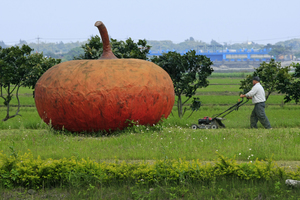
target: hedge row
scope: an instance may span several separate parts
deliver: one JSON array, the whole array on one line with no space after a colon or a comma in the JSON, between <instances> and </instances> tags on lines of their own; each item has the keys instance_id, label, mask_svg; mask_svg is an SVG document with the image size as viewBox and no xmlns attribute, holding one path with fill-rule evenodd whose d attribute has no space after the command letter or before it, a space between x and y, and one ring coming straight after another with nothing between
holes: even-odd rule
<instances>
[{"instance_id":1,"label":"hedge row","mask_svg":"<svg viewBox=\"0 0 300 200\"><path fill-rule=\"evenodd\" d=\"M226 178L230 177L245 180L255 179L264 180L280 180L289 178L296 179L300 179L300 168L296 171L289 171L284 168L278 167L274 161L256 161L252 163L237 164L236 160L225 158L220 155L218 159L212 164L204 164L199 160L185 161L187 160L158 160L151 164L143 162L135 163L118 162L110 163L103 162L99 163L89 159L78 160L74 158L65 158L57 160L49 159L43 160L39 157L35 159L30 151L22 155L13 154L9 156L0 152L0 184L4 187L11 188L19 186L36 189L46 187L80 186L91 183L105 184L129 182L143 182L151 184L164 182L171 183L177 183L185 181L193 182L208 181L220 178Z\"/></svg>"}]
</instances>

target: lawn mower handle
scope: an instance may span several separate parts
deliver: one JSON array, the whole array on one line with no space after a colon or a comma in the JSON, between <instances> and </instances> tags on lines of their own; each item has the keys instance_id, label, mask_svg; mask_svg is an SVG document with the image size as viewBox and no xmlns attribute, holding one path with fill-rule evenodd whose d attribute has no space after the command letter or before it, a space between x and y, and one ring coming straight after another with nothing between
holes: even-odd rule
<instances>
[{"instance_id":1,"label":"lawn mower handle","mask_svg":"<svg viewBox=\"0 0 300 200\"><path fill-rule=\"evenodd\" d=\"M242 106L248 102L249 101L248 97L247 99L244 103L243 100L244 102L244 98L242 98L242 101L240 101L234 105L232 106L228 109L223 112L218 114L213 117L214 118L216 118L223 114L225 115L221 116L221 118L223 118L230 113L235 110L239 110L237 109Z\"/></svg>"}]
</instances>

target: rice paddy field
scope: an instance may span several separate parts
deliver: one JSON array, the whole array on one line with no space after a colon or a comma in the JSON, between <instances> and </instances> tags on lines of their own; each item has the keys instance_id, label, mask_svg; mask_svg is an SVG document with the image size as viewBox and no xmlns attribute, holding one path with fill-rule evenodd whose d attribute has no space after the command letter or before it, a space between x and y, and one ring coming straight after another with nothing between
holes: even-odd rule
<instances>
[{"instance_id":1,"label":"rice paddy field","mask_svg":"<svg viewBox=\"0 0 300 200\"><path fill-rule=\"evenodd\" d=\"M203 163L212 162L217 159L219 154L227 157L236 159L239 163L255 162L257 160L266 160L271 158L280 165L290 170L298 170L297 166L300 165L300 106L293 103L283 104L284 94L272 94L266 102L266 114L271 122L272 130L265 130L260 123L258 129L250 129L250 115L253 108L251 100L237 111L230 113L223 122L227 128L223 129L201 129L194 130L190 128L191 124L196 124L198 119L207 116L211 117L227 109L241 99L239 97L240 91L239 84L246 74L242 73L220 74L216 73L209 80L210 86L198 89L196 94L202 102L202 107L187 120L188 112L182 119L178 118L176 105L169 118L154 127L140 126L134 126L125 130L106 135L102 133L84 134L74 134L67 132L54 131L41 120L36 110L33 95L33 89L21 88L20 95L21 106L20 115L5 122L0 121L0 150L3 154L10 155L14 152L21 154L30 151L34 158L49 159L75 158L79 160L88 158L98 162L114 162L116 159L130 163L135 162L144 162L151 163L156 160L169 159L201 160ZM17 199L19 196L38 199L45 195L52 199L62 198L71 199L119 199L162 199L252 199L257 198L261 195L265 199L298 199L300 193L298 189L291 189L285 186L283 182L243 182L239 180L227 181L223 180L213 185L189 184L183 187L178 185L132 185L127 187L123 185L112 185L96 190L89 186L83 189L77 188L73 189L61 188L50 189L36 192L35 195L28 195L28 189L6 189L2 186L2 190L3 199ZM0 119L4 119L6 112L6 107L0 106ZM17 101L13 98L11 111L16 110ZM276 187L283 189L284 193L276 193Z\"/></svg>"}]
</instances>

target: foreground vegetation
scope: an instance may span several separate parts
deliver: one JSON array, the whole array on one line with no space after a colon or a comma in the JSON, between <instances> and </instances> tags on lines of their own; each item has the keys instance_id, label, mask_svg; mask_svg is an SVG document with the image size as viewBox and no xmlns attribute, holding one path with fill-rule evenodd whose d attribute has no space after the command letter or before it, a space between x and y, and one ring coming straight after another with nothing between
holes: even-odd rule
<instances>
[{"instance_id":1,"label":"foreground vegetation","mask_svg":"<svg viewBox=\"0 0 300 200\"><path fill-rule=\"evenodd\" d=\"M271 180L267 181L255 180L240 180L236 178L221 179L216 179L206 182L193 183L185 182L178 184L146 184L143 182L136 184L128 183L124 184L119 183L107 185L105 186L100 184L96 185L89 183L81 187L47 188L39 190L35 190L22 188L18 188L13 190L9 189L0 188L0 194L4 200L17 199L117 199L115 200L124 199L190 199L194 200L203 199L218 199L222 200L226 199L230 200L235 199L293 199L299 199L300 194L300 190L286 185L283 180L275 181Z\"/></svg>"},{"instance_id":2,"label":"foreground vegetation","mask_svg":"<svg viewBox=\"0 0 300 200\"><path fill-rule=\"evenodd\" d=\"M76 198L100 198L116 195L120 198L125 196L132 199L176 198L186 198L190 199L205 198L213 198L221 199L258 197L279 198L288 198L290 199L299 195L300 191L291 187L285 186L283 180L287 178L295 179L300 177L300 171L295 172L276 166L270 159L266 162L257 162L246 164L237 164L235 160L225 158L220 155L218 161L213 165L209 164L203 164L198 160L188 161L180 159L178 160L170 160L166 158L163 160L157 160L154 164L143 163L131 163L122 162L106 163L104 162L98 163L88 159L79 160L74 158L54 160L52 159L42 160L41 158L33 159L30 152L22 155L18 155L12 150L12 156L7 156L0 153L1 161L0 169L1 173L0 181L3 187L11 188L15 186L20 186L34 188L26 191L32 195L37 192L32 189L41 189L44 190L50 187L61 187L64 197L76 196ZM7 195L4 188L3 196ZM245 187L248 188L243 194ZM110 190L116 187L115 191Z\"/></svg>"}]
</instances>

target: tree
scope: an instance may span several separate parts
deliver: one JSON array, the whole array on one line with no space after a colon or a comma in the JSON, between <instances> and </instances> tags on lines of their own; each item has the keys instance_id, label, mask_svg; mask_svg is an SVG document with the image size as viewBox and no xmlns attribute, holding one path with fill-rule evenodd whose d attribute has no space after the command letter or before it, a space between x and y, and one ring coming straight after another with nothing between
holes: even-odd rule
<instances>
[{"instance_id":1,"label":"tree","mask_svg":"<svg viewBox=\"0 0 300 200\"><path fill-rule=\"evenodd\" d=\"M296 56L299 60L300 56L300 51L297 52L293 54Z\"/></svg>"},{"instance_id":2,"label":"tree","mask_svg":"<svg viewBox=\"0 0 300 200\"><path fill-rule=\"evenodd\" d=\"M149 52L151 47L148 45L146 40L140 40L136 43L130 38L125 41L119 41L112 39L111 38L112 44L112 50L116 57L121 58L135 58L140 59L147 60L147 55Z\"/></svg>"},{"instance_id":3,"label":"tree","mask_svg":"<svg viewBox=\"0 0 300 200\"><path fill-rule=\"evenodd\" d=\"M212 39L210 44L212 45L221 46L223 45L221 44L216 41Z\"/></svg>"},{"instance_id":4,"label":"tree","mask_svg":"<svg viewBox=\"0 0 300 200\"><path fill-rule=\"evenodd\" d=\"M27 42L24 40L22 40L20 39L18 44L16 45L20 46L25 45L23 44L27 45Z\"/></svg>"},{"instance_id":5,"label":"tree","mask_svg":"<svg viewBox=\"0 0 300 200\"><path fill-rule=\"evenodd\" d=\"M148 45L146 40L140 40L136 43L130 38L125 41L118 41L114 39L110 39L111 48L114 54L117 58L135 58L142 59L146 60L150 49L150 46ZM83 51L84 49L84 54L74 58L75 59L97 59L102 55L103 49L103 45L101 40L99 36L96 35L91 37L86 44L82 45Z\"/></svg>"},{"instance_id":6,"label":"tree","mask_svg":"<svg viewBox=\"0 0 300 200\"><path fill-rule=\"evenodd\" d=\"M286 94L284 98L284 102L286 103L291 101L294 100L295 100L296 104L299 103L300 99L300 65L298 62L297 64L293 63L292 62L291 67L295 68L295 72L292 76L292 77L288 82L286 87L281 88L280 92Z\"/></svg>"},{"instance_id":7,"label":"tree","mask_svg":"<svg viewBox=\"0 0 300 200\"><path fill-rule=\"evenodd\" d=\"M196 51L192 50L182 55L176 52L171 52L165 53L160 57L155 56L150 60L155 63L164 69L170 76L172 80L174 85L175 94L177 98L178 117L182 118L187 110L187 107L183 108L186 103L195 95L197 88L208 87L208 82L207 77L210 76L213 71L211 67L212 63L210 59L205 56L201 55L196 55ZM199 109L201 105L199 98L194 98L191 105L190 109L193 110L191 114ZM188 98L183 101L182 97L184 95Z\"/></svg>"},{"instance_id":8,"label":"tree","mask_svg":"<svg viewBox=\"0 0 300 200\"><path fill-rule=\"evenodd\" d=\"M253 85L252 84L252 79L254 76L258 76L260 78L261 82L260 82L264 89L266 93L266 101L267 101L270 95L274 92L281 92L289 83L292 77L289 73L290 69L290 66L282 67L280 62L276 62L273 58L269 63L263 62L260 65L253 73L252 75L248 75L245 79L241 81L240 89L244 91L241 93L245 94L250 91Z\"/></svg>"},{"instance_id":9,"label":"tree","mask_svg":"<svg viewBox=\"0 0 300 200\"><path fill-rule=\"evenodd\" d=\"M294 66L295 70L294 77L299 78L300 78L300 65L298 62L297 64L293 63L292 66L293 68Z\"/></svg>"},{"instance_id":10,"label":"tree","mask_svg":"<svg viewBox=\"0 0 300 200\"><path fill-rule=\"evenodd\" d=\"M46 58L41 54L35 54L29 55L33 50L28 45L24 45L21 47L17 46L13 46L9 48L0 49L0 97L4 100L4 104L7 108L6 117L1 121L5 121L18 115L20 110L20 102L18 94L20 87L24 86L34 88L35 84L39 78L47 69L60 62L60 60ZM18 103L18 107L16 112L14 115L10 115L10 103L13 97L14 91Z\"/></svg>"},{"instance_id":11,"label":"tree","mask_svg":"<svg viewBox=\"0 0 300 200\"><path fill-rule=\"evenodd\" d=\"M63 54L63 61L73 60L75 57L79 55L84 53L83 49L79 47L77 47L72 49L67 53Z\"/></svg>"},{"instance_id":12,"label":"tree","mask_svg":"<svg viewBox=\"0 0 300 200\"><path fill-rule=\"evenodd\" d=\"M4 42L2 41L0 41L0 47L5 48L6 48L6 46Z\"/></svg>"},{"instance_id":13,"label":"tree","mask_svg":"<svg viewBox=\"0 0 300 200\"><path fill-rule=\"evenodd\" d=\"M278 60L278 57L281 55L286 55L291 53L292 47L287 47L280 45L275 45L268 44L262 48L270 49L271 47L271 51L268 54L272 56Z\"/></svg>"},{"instance_id":14,"label":"tree","mask_svg":"<svg viewBox=\"0 0 300 200\"><path fill-rule=\"evenodd\" d=\"M61 59L57 59L49 57L44 56L43 53L35 53L30 55L29 55L27 60L27 64L30 69L27 74L27 76L22 83L22 86L32 88L30 89L34 89L37 82L40 77L50 68L55 65L60 63L61 61Z\"/></svg>"}]
</instances>

